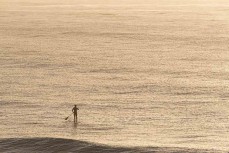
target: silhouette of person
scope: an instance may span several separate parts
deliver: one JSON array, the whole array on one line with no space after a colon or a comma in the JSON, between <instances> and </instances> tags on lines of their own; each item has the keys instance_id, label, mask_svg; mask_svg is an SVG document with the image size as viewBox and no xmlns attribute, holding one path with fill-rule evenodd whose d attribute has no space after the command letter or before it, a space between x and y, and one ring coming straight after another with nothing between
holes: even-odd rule
<instances>
[{"instance_id":1,"label":"silhouette of person","mask_svg":"<svg viewBox=\"0 0 229 153\"><path fill-rule=\"evenodd\" d=\"M76 107L78 106L76 105L75 104L72 110L72 111L74 114L74 122L77 123L77 111L80 109Z\"/></svg>"}]
</instances>

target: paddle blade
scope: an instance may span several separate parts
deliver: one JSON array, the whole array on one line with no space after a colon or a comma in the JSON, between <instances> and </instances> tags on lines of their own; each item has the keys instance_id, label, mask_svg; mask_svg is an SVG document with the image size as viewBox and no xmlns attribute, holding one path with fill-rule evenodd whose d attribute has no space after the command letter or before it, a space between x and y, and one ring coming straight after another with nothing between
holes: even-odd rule
<instances>
[{"instance_id":1,"label":"paddle blade","mask_svg":"<svg viewBox=\"0 0 229 153\"><path fill-rule=\"evenodd\" d=\"M66 117L65 120L68 120L69 117Z\"/></svg>"}]
</instances>

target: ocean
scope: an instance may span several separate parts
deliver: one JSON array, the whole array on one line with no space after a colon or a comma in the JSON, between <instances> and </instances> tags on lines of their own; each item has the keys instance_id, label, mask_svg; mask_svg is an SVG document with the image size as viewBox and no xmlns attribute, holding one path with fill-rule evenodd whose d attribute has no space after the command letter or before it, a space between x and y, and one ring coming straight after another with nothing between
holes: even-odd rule
<instances>
[{"instance_id":1,"label":"ocean","mask_svg":"<svg viewBox=\"0 0 229 153\"><path fill-rule=\"evenodd\" d=\"M128 148L147 148L151 147L168 148L184 148L202 150L229 151L229 0L92 0L36 0L0 0L0 7L0 146L0 151L13 150L12 142L24 141L23 143L41 144L47 141L56 145L59 141L71 144L82 143L105 146L126 148L123 152L128 152ZM65 117L71 114L72 109L75 104L79 107L78 124L74 124L72 115L66 122ZM36 151L35 144L33 150Z\"/></svg>"}]
</instances>

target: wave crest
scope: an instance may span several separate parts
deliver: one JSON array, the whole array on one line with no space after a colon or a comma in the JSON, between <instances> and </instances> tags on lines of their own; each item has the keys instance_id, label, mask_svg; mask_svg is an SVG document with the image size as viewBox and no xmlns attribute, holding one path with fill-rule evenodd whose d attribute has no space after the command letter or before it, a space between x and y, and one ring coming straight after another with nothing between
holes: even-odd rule
<instances>
[{"instance_id":1,"label":"wave crest","mask_svg":"<svg viewBox=\"0 0 229 153\"><path fill-rule=\"evenodd\" d=\"M98 144L83 141L67 139L57 138L9 138L5 139L0 139L0 152L9 153L20 153L18 152L29 153L69 153L73 152L80 153L216 153L221 151L211 150L199 150L195 149L179 148L171 148L149 147L117 147Z\"/></svg>"}]
</instances>

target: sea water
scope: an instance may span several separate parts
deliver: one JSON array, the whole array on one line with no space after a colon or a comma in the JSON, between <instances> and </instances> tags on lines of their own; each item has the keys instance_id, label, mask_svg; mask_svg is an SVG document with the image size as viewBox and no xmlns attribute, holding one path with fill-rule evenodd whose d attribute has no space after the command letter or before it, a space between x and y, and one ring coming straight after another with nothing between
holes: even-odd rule
<instances>
[{"instance_id":1,"label":"sea water","mask_svg":"<svg viewBox=\"0 0 229 153\"><path fill-rule=\"evenodd\" d=\"M201 148L208 149L229 150L229 26L229 0L165 0L161 1L155 0L85 0L40 0L36 1L28 0L1 0L0 7L0 138L50 137L57 138L65 138L118 146L149 146ZM73 124L73 115L66 122L65 118L70 115L74 104L78 105L78 124Z\"/></svg>"}]
</instances>

